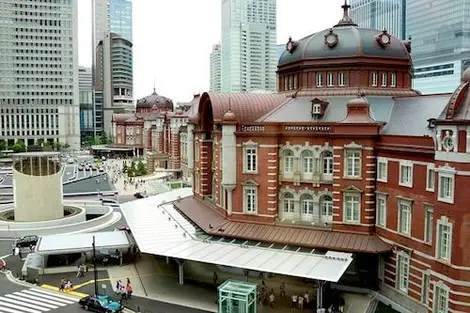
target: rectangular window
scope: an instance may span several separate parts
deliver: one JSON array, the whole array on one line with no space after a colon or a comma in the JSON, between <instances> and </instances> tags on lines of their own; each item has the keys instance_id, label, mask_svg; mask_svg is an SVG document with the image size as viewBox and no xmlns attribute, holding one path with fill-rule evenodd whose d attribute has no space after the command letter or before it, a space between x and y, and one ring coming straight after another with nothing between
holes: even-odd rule
<instances>
[{"instance_id":1,"label":"rectangular window","mask_svg":"<svg viewBox=\"0 0 470 313\"><path fill-rule=\"evenodd\" d=\"M377 194L376 197L376 223L377 225L382 227L386 227L386 215L387 201L386 195L382 194Z\"/></svg>"},{"instance_id":2,"label":"rectangular window","mask_svg":"<svg viewBox=\"0 0 470 313\"><path fill-rule=\"evenodd\" d=\"M376 76L378 76L376 72L372 72L371 77L371 85L373 86L377 86L378 81L378 77Z\"/></svg>"},{"instance_id":3,"label":"rectangular window","mask_svg":"<svg viewBox=\"0 0 470 313\"><path fill-rule=\"evenodd\" d=\"M399 185L408 187L412 187L413 181L412 183L413 173L413 164L412 164L408 162L400 162L399 182Z\"/></svg>"},{"instance_id":4,"label":"rectangular window","mask_svg":"<svg viewBox=\"0 0 470 313\"><path fill-rule=\"evenodd\" d=\"M424 241L427 243L432 243L433 227L433 208L428 206L425 206L425 218Z\"/></svg>"},{"instance_id":5,"label":"rectangular window","mask_svg":"<svg viewBox=\"0 0 470 313\"><path fill-rule=\"evenodd\" d=\"M341 86L341 87L346 85L346 76L344 72L340 72L339 74L338 81L338 85Z\"/></svg>"},{"instance_id":6,"label":"rectangular window","mask_svg":"<svg viewBox=\"0 0 470 313\"><path fill-rule=\"evenodd\" d=\"M438 237L437 257L440 259L449 261L450 260L450 256L451 234L451 226L448 224L441 223L443 224L438 224L438 234L437 239Z\"/></svg>"},{"instance_id":7,"label":"rectangular window","mask_svg":"<svg viewBox=\"0 0 470 313\"><path fill-rule=\"evenodd\" d=\"M397 263L397 272L398 270L397 277L398 277L397 284L397 288L401 291L405 292L406 293L408 292L409 274L409 256L403 253L399 253L401 254L398 254Z\"/></svg>"},{"instance_id":8,"label":"rectangular window","mask_svg":"<svg viewBox=\"0 0 470 313\"><path fill-rule=\"evenodd\" d=\"M387 85L387 75L386 73L382 73L381 76L381 85L382 87L386 87Z\"/></svg>"},{"instance_id":9,"label":"rectangular window","mask_svg":"<svg viewBox=\"0 0 470 313\"><path fill-rule=\"evenodd\" d=\"M194 155L195 161L199 161L200 152L199 149L199 142L196 138L194 148Z\"/></svg>"},{"instance_id":10,"label":"rectangular window","mask_svg":"<svg viewBox=\"0 0 470 313\"><path fill-rule=\"evenodd\" d=\"M429 165L427 166L426 179L426 190L429 191L433 192L435 188L435 174L434 165Z\"/></svg>"},{"instance_id":11,"label":"rectangular window","mask_svg":"<svg viewBox=\"0 0 470 313\"><path fill-rule=\"evenodd\" d=\"M327 80L327 86L330 87L334 86L334 73L328 73Z\"/></svg>"},{"instance_id":12,"label":"rectangular window","mask_svg":"<svg viewBox=\"0 0 470 313\"><path fill-rule=\"evenodd\" d=\"M357 150L347 150L346 153L346 176L349 177L360 177L361 169L361 152Z\"/></svg>"},{"instance_id":13,"label":"rectangular window","mask_svg":"<svg viewBox=\"0 0 470 313\"><path fill-rule=\"evenodd\" d=\"M449 291L439 286L435 286L435 297L434 302L435 300L434 312L437 313L448 313Z\"/></svg>"},{"instance_id":14,"label":"rectangular window","mask_svg":"<svg viewBox=\"0 0 470 313\"><path fill-rule=\"evenodd\" d=\"M303 172L306 173L313 173L313 157L309 156L305 156L304 158L303 156Z\"/></svg>"},{"instance_id":15,"label":"rectangular window","mask_svg":"<svg viewBox=\"0 0 470 313\"><path fill-rule=\"evenodd\" d=\"M398 222L399 232L403 234L410 235L411 231L411 203L410 201L402 199L398 201L399 211L399 220Z\"/></svg>"},{"instance_id":16,"label":"rectangular window","mask_svg":"<svg viewBox=\"0 0 470 313\"><path fill-rule=\"evenodd\" d=\"M257 170L257 149L254 147L249 147L245 148L245 172L251 173L255 173Z\"/></svg>"},{"instance_id":17,"label":"rectangular window","mask_svg":"<svg viewBox=\"0 0 470 313\"><path fill-rule=\"evenodd\" d=\"M346 194L344 198L344 218L345 222L358 223L360 222L360 197L359 195L351 194Z\"/></svg>"},{"instance_id":18,"label":"rectangular window","mask_svg":"<svg viewBox=\"0 0 470 313\"><path fill-rule=\"evenodd\" d=\"M391 87L396 87L396 79L397 81L396 73L391 73L390 86Z\"/></svg>"},{"instance_id":19,"label":"rectangular window","mask_svg":"<svg viewBox=\"0 0 470 313\"><path fill-rule=\"evenodd\" d=\"M316 86L318 87L322 87L323 85L323 74L321 73L317 73L316 78Z\"/></svg>"},{"instance_id":20,"label":"rectangular window","mask_svg":"<svg viewBox=\"0 0 470 313\"><path fill-rule=\"evenodd\" d=\"M454 175L452 174L443 173L439 173L439 187L438 200L444 202L449 203L453 203L454 199Z\"/></svg>"},{"instance_id":21,"label":"rectangular window","mask_svg":"<svg viewBox=\"0 0 470 313\"><path fill-rule=\"evenodd\" d=\"M245 212L250 213L256 213L257 209L257 188L255 187L245 187L244 190L244 204Z\"/></svg>"},{"instance_id":22,"label":"rectangular window","mask_svg":"<svg viewBox=\"0 0 470 313\"><path fill-rule=\"evenodd\" d=\"M313 214L313 207L314 205L313 200L309 199L306 199L302 201L302 210L303 214Z\"/></svg>"},{"instance_id":23,"label":"rectangular window","mask_svg":"<svg viewBox=\"0 0 470 313\"><path fill-rule=\"evenodd\" d=\"M288 173L292 173L294 169L294 157L292 156L286 156L284 159L284 172Z\"/></svg>"},{"instance_id":24,"label":"rectangular window","mask_svg":"<svg viewBox=\"0 0 470 313\"><path fill-rule=\"evenodd\" d=\"M388 160L384 158L378 158L377 167L377 180L383 182L387 182L388 176Z\"/></svg>"},{"instance_id":25,"label":"rectangular window","mask_svg":"<svg viewBox=\"0 0 470 313\"><path fill-rule=\"evenodd\" d=\"M430 277L428 273L423 273L422 278L422 285L421 302L426 305L427 305L429 297L429 291Z\"/></svg>"}]
</instances>

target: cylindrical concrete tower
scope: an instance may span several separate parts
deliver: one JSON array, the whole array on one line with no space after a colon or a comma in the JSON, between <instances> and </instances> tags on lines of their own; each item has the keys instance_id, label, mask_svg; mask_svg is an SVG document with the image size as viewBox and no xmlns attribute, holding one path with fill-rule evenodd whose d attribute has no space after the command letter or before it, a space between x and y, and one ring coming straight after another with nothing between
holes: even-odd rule
<instances>
[{"instance_id":1,"label":"cylindrical concrete tower","mask_svg":"<svg viewBox=\"0 0 470 313\"><path fill-rule=\"evenodd\" d=\"M34 152L30 153L19 153L13 155L13 178L14 200L14 220L18 222L26 222L41 221L61 218L64 216L64 212L62 203L63 193L61 166L59 158L59 153L53 152Z\"/></svg>"}]
</instances>

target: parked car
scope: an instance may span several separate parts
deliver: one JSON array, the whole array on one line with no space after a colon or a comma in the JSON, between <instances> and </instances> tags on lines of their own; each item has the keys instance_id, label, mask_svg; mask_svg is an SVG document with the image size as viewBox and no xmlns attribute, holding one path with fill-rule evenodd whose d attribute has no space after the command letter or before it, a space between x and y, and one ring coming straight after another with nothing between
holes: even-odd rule
<instances>
[{"instance_id":1,"label":"parked car","mask_svg":"<svg viewBox=\"0 0 470 313\"><path fill-rule=\"evenodd\" d=\"M79 300L79 304L84 310L100 313L113 313L122 312L122 307L120 303L105 295L98 295L94 296L88 296L83 298Z\"/></svg>"},{"instance_id":2,"label":"parked car","mask_svg":"<svg viewBox=\"0 0 470 313\"><path fill-rule=\"evenodd\" d=\"M27 247L36 246L37 243L39 239L38 236L34 235L28 235L20 238L15 241L14 245L19 248Z\"/></svg>"},{"instance_id":3,"label":"parked car","mask_svg":"<svg viewBox=\"0 0 470 313\"><path fill-rule=\"evenodd\" d=\"M138 199L141 199L146 197L140 192L138 192L134 194L134 197Z\"/></svg>"}]
</instances>

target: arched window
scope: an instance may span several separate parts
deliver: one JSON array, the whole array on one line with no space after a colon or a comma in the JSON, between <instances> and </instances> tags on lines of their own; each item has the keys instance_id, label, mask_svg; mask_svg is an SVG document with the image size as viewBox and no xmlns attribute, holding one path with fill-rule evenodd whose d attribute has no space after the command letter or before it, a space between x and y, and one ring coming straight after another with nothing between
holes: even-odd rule
<instances>
[{"instance_id":1,"label":"arched window","mask_svg":"<svg viewBox=\"0 0 470 313\"><path fill-rule=\"evenodd\" d=\"M283 196L283 211L286 213L294 213L294 196L290 193L286 192Z\"/></svg>"},{"instance_id":2,"label":"arched window","mask_svg":"<svg viewBox=\"0 0 470 313\"><path fill-rule=\"evenodd\" d=\"M305 174L312 174L313 172L313 155L312 151L308 150L304 150L301 155L302 161L302 172Z\"/></svg>"},{"instance_id":3,"label":"arched window","mask_svg":"<svg viewBox=\"0 0 470 313\"><path fill-rule=\"evenodd\" d=\"M333 153L330 151L324 151L322 154L323 172L323 174L332 175L333 173Z\"/></svg>"},{"instance_id":4,"label":"arched window","mask_svg":"<svg viewBox=\"0 0 470 313\"><path fill-rule=\"evenodd\" d=\"M287 173L292 173L294 170L294 154L292 150L286 150L284 153L284 172Z\"/></svg>"},{"instance_id":5,"label":"arched window","mask_svg":"<svg viewBox=\"0 0 470 313\"><path fill-rule=\"evenodd\" d=\"M303 215L304 214L313 214L313 209L314 205L312 196L309 194L302 194L300 198L302 210Z\"/></svg>"},{"instance_id":6,"label":"arched window","mask_svg":"<svg viewBox=\"0 0 470 313\"><path fill-rule=\"evenodd\" d=\"M333 202L331 197L327 195L326 195L321 198L321 205L320 203L321 208L321 212L322 216L332 216L333 214Z\"/></svg>"}]
</instances>

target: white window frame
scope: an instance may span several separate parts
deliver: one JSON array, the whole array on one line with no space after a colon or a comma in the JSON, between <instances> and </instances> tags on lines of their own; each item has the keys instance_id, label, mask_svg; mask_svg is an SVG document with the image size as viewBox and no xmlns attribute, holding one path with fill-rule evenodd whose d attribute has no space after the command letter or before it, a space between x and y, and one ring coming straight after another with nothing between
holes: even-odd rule
<instances>
[{"instance_id":1,"label":"white window frame","mask_svg":"<svg viewBox=\"0 0 470 313\"><path fill-rule=\"evenodd\" d=\"M283 165L284 173L287 173L292 174L294 171L294 154L292 150L285 150L284 153L285 154L284 156ZM291 153L291 155L287 155L287 153Z\"/></svg>"},{"instance_id":2,"label":"white window frame","mask_svg":"<svg viewBox=\"0 0 470 313\"><path fill-rule=\"evenodd\" d=\"M401 251L397 254L396 263L397 261L396 268L396 272L397 270L396 277L397 277L396 282L396 288L400 291L407 294L408 293L409 281L409 267L410 259L409 255L402 251Z\"/></svg>"},{"instance_id":3,"label":"white window frame","mask_svg":"<svg viewBox=\"0 0 470 313\"><path fill-rule=\"evenodd\" d=\"M333 200L331 196L327 195L322 197L320 202L321 215L324 216L333 216ZM326 197L328 197L332 200L325 200ZM328 214L325 214L326 213Z\"/></svg>"},{"instance_id":4,"label":"white window frame","mask_svg":"<svg viewBox=\"0 0 470 313\"><path fill-rule=\"evenodd\" d=\"M334 85L334 73L330 72L328 73L327 74L327 86L329 87L333 87Z\"/></svg>"},{"instance_id":5,"label":"white window frame","mask_svg":"<svg viewBox=\"0 0 470 313\"><path fill-rule=\"evenodd\" d=\"M421 296L421 303L422 303L427 306L429 300L429 296L430 278L430 273L428 272L424 272L422 275L422 282L421 291L422 289Z\"/></svg>"},{"instance_id":6,"label":"white window frame","mask_svg":"<svg viewBox=\"0 0 470 313\"><path fill-rule=\"evenodd\" d=\"M253 186L249 185L251 186L244 186L243 191L243 204L244 212L248 214L257 214L258 206L258 190L257 186ZM251 205L249 205L250 203L248 197L253 197L253 199L251 199Z\"/></svg>"},{"instance_id":7,"label":"white window frame","mask_svg":"<svg viewBox=\"0 0 470 313\"><path fill-rule=\"evenodd\" d=\"M399 168L399 185L412 188L413 186L413 163L409 161L400 161ZM409 167L410 168L409 181L407 179L405 182L403 175L403 171L401 170L405 167Z\"/></svg>"},{"instance_id":8,"label":"white window frame","mask_svg":"<svg viewBox=\"0 0 470 313\"><path fill-rule=\"evenodd\" d=\"M343 203L343 221L346 223L360 223L361 219L361 194L359 193L347 192L345 194L344 192ZM355 205L353 204L357 204L357 217L358 218L354 219L354 212L355 208L353 207L350 208L349 205ZM350 218L348 218L348 213L350 210L352 214Z\"/></svg>"},{"instance_id":9,"label":"white window frame","mask_svg":"<svg viewBox=\"0 0 470 313\"><path fill-rule=\"evenodd\" d=\"M344 87L346 84L346 73L344 72L340 72L338 78L338 84L340 87Z\"/></svg>"},{"instance_id":10,"label":"white window frame","mask_svg":"<svg viewBox=\"0 0 470 313\"><path fill-rule=\"evenodd\" d=\"M382 227L386 228L387 205L387 195L385 194L376 194L376 225Z\"/></svg>"},{"instance_id":11,"label":"white window frame","mask_svg":"<svg viewBox=\"0 0 470 313\"><path fill-rule=\"evenodd\" d=\"M316 76L316 87L323 87L323 73L317 73Z\"/></svg>"},{"instance_id":12,"label":"white window frame","mask_svg":"<svg viewBox=\"0 0 470 313\"><path fill-rule=\"evenodd\" d=\"M398 199L397 203L398 205L398 231L399 233L404 235L411 236L412 218L412 201L404 199ZM403 220L406 219L406 221Z\"/></svg>"},{"instance_id":13,"label":"white window frame","mask_svg":"<svg viewBox=\"0 0 470 313\"><path fill-rule=\"evenodd\" d=\"M305 174L313 174L314 168L313 170L314 163L313 161L314 159L312 155L305 155L307 156L302 156L302 172Z\"/></svg>"},{"instance_id":14,"label":"white window frame","mask_svg":"<svg viewBox=\"0 0 470 313\"><path fill-rule=\"evenodd\" d=\"M452 235L453 237L452 231L453 231L451 222L449 222L448 217L443 216L437 221L436 228L436 258L443 261L447 262L451 262L452 248ZM447 241L447 245L442 244Z\"/></svg>"},{"instance_id":15,"label":"white window frame","mask_svg":"<svg viewBox=\"0 0 470 313\"><path fill-rule=\"evenodd\" d=\"M396 87L397 79L397 74L394 72L391 73L390 82L390 87Z\"/></svg>"},{"instance_id":16,"label":"white window frame","mask_svg":"<svg viewBox=\"0 0 470 313\"><path fill-rule=\"evenodd\" d=\"M286 213L294 213L295 211L294 197L291 193L287 192L283 194L283 212ZM291 198L286 198L286 194L288 194L292 196Z\"/></svg>"},{"instance_id":17,"label":"white window frame","mask_svg":"<svg viewBox=\"0 0 470 313\"><path fill-rule=\"evenodd\" d=\"M345 151L344 172L344 176L347 178L360 178L361 176L362 164L362 151L359 149L354 149L347 148ZM349 161L351 158L351 161L352 169L349 165ZM356 164L356 161L358 161L358 164ZM357 152L358 156L354 154L356 154ZM355 173L356 171L357 169L357 174Z\"/></svg>"},{"instance_id":18,"label":"white window frame","mask_svg":"<svg viewBox=\"0 0 470 313\"><path fill-rule=\"evenodd\" d=\"M433 192L435 191L435 176L436 176L434 164L429 164L427 165L426 174L426 191Z\"/></svg>"},{"instance_id":19,"label":"white window frame","mask_svg":"<svg viewBox=\"0 0 470 313\"><path fill-rule=\"evenodd\" d=\"M438 178L438 201L452 204L454 203L455 185L455 170L454 172L446 171L439 169Z\"/></svg>"},{"instance_id":20,"label":"white window frame","mask_svg":"<svg viewBox=\"0 0 470 313\"><path fill-rule=\"evenodd\" d=\"M449 311L449 288L441 282L439 282L434 284L434 289L433 296L434 294L433 305L433 312L436 313L448 313Z\"/></svg>"},{"instance_id":21,"label":"white window frame","mask_svg":"<svg viewBox=\"0 0 470 313\"><path fill-rule=\"evenodd\" d=\"M376 87L378 83L378 76L377 72L372 72L371 75L371 85L374 87Z\"/></svg>"},{"instance_id":22,"label":"white window frame","mask_svg":"<svg viewBox=\"0 0 470 313\"><path fill-rule=\"evenodd\" d=\"M334 166L333 159L333 152L331 151L326 151L322 152L322 174L327 175L332 175L333 173ZM330 155L331 156L325 156L328 152Z\"/></svg>"},{"instance_id":23,"label":"white window frame","mask_svg":"<svg viewBox=\"0 0 470 313\"><path fill-rule=\"evenodd\" d=\"M381 74L381 87L386 87L387 85L387 73L383 72Z\"/></svg>"},{"instance_id":24,"label":"white window frame","mask_svg":"<svg viewBox=\"0 0 470 313\"><path fill-rule=\"evenodd\" d=\"M432 240L434 231L434 224L433 226L434 220L434 211L433 207L429 205L425 205L425 215L424 220L425 224L424 231L424 241L428 244L432 244Z\"/></svg>"},{"instance_id":25,"label":"white window frame","mask_svg":"<svg viewBox=\"0 0 470 313\"><path fill-rule=\"evenodd\" d=\"M313 214L314 207L314 203L313 199L309 198L307 199L302 199L302 214Z\"/></svg>"},{"instance_id":26,"label":"white window frame","mask_svg":"<svg viewBox=\"0 0 470 313\"><path fill-rule=\"evenodd\" d=\"M257 146L249 145L250 146L246 146L243 148L244 160L244 173L256 174L258 170L258 150Z\"/></svg>"},{"instance_id":27,"label":"white window frame","mask_svg":"<svg viewBox=\"0 0 470 313\"><path fill-rule=\"evenodd\" d=\"M383 182L387 182L388 178L388 159L381 157L380 156L377 160L377 181Z\"/></svg>"}]
</instances>

